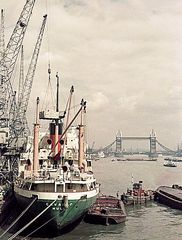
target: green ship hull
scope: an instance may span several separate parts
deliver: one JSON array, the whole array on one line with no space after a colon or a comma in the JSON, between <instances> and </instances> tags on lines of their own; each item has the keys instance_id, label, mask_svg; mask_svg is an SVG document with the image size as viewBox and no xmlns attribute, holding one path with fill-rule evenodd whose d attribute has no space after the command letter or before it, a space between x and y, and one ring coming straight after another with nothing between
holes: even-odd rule
<instances>
[{"instance_id":1,"label":"green ship hull","mask_svg":"<svg viewBox=\"0 0 182 240\"><path fill-rule=\"evenodd\" d=\"M21 224L25 225L26 224L34 219L36 219L33 224L30 225L30 230L34 230L37 228L44 228L61 233L66 229L73 228L74 224L76 226L86 213L96 200L98 193L97 191L92 197L87 197L89 196L82 194L81 198L75 199L69 199L69 193L68 196L67 207L62 198L55 200L51 199L38 199L31 205L34 200L34 198L25 197L15 192L15 197L17 201L18 206L22 211L30 206L26 212L25 216L21 219Z\"/></svg>"}]
</instances>

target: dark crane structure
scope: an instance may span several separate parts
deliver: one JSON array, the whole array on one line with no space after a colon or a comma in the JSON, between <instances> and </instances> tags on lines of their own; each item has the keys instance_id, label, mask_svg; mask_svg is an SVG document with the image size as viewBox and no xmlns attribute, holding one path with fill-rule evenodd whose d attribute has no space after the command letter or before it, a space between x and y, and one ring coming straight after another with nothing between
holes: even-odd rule
<instances>
[{"instance_id":1,"label":"dark crane structure","mask_svg":"<svg viewBox=\"0 0 182 240\"><path fill-rule=\"evenodd\" d=\"M14 93L11 81L12 74L15 67L15 64L17 60L18 55L20 51L25 34L35 2L35 0L27 0L22 11L11 36L6 48L4 50L2 59L0 61L0 137L0 145L4 145L8 143L9 139L9 130L11 133L11 126L9 126L9 123L11 118L14 113L11 108L15 107L14 98Z\"/></svg>"},{"instance_id":2,"label":"dark crane structure","mask_svg":"<svg viewBox=\"0 0 182 240\"><path fill-rule=\"evenodd\" d=\"M20 152L26 140L29 130L27 122L26 113L36 67L42 40L47 18L47 15L45 15L43 21L33 53L26 77L24 78L23 53L23 49L22 45L25 34L33 9L36 0L27 0L25 4L18 20L11 36L8 44L4 51L1 59L0 60L0 145L1 149L0 154L0 179L5 178L7 179L7 174L12 175L12 172L17 173L18 160L20 156ZM16 97L16 93L13 89L11 81L12 74L17 60L18 55L21 49L20 77L19 82L19 87L18 98ZM18 145L20 138L22 143ZM9 178L11 182L11 177L9 177Z\"/></svg>"},{"instance_id":3,"label":"dark crane structure","mask_svg":"<svg viewBox=\"0 0 182 240\"><path fill-rule=\"evenodd\" d=\"M17 159L17 155L14 149L12 153L6 150L9 148L9 141L11 129L10 124L10 119L15 116L16 104L16 96L12 86L11 80L12 74L14 70L18 55L20 51L25 34L35 2L35 0L27 0L25 4L11 36L8 43L6 48L4 48L3 52L2 56L0 60L0 144L1 170L0 172L1 180L9 178L11 180L13 166ZM1 45L4 47L4 18L2 10L1 13Z\"/></svg>"}]
</instances>

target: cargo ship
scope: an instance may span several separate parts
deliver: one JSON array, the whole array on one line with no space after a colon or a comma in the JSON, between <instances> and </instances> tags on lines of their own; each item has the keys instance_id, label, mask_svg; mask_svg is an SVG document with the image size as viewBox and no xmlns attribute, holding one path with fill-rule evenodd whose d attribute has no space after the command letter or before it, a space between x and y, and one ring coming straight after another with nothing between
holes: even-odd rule
<instances>
[{"instance_id":1,"label":"cargo ship","mask_svg":"<svg viewBox=\"0 0 182 240\"><path fill-rule=\"evenodd\" d=\"M54 115L53 119L46 118L53 121L50 124L50 137L47 141L50 146L51 150L47 158L40 159L39 154L40 151L38 142L38 138L40 125L39 123L41 114L39 114L39 99L37 99L36 114L36 120L34 126L33 157L33 161L27 160L24 166L24 170L19 173L14 186L14 192L18 205L22 210L25 219L29 217L29 221L16 233L19 234L36 222L36 227L33 232L37 231L42 227L46 226L47 229L54 230L59 233L71 229L74 224L84 217L85 214L94 203L95 202L99 192L99 187L94 176L91 165L91 161L86 159L84 141L84 128L83 119L86 112L86 102L82 99L79 109L75 116L65 128L63 132L63 124L58 113L59 111L57 106L57 112L58 118ZM68 140L66 136L67 132L72 125L74 121L80 115L80 123L76 129L78 130L78 153L76 157L69 153L66 143Z\"/></svg>"}]
</instances>

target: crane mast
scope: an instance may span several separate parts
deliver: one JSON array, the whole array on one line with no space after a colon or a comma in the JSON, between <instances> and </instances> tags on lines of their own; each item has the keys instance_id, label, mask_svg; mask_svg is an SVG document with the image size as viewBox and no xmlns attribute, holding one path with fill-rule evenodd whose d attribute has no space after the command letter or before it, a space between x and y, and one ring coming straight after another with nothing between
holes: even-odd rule
<instances>
[{"instance_id":1,"label":"crane mast","mask_svg":"<svg viewBox=\"0 0 182 240\"><path fill-rule=\"evenodd\" d=\"M21 51L20 67L19 85L18 88L18 94L17 105L18 107L21 103L21 99L23 95L23 91L24 79L24 48L22 44ZM27 136L30 135L30 131L28 125L27 119L25 116L23 124L24 128L24 133L25 131ZM17 109L15 109L17 108L13 109L15 114L15 118L16 117L16 113Z\"/></svg>"},{"instance_id":2,"label":"crane mast","mask_svg":"<svg viewBox=\"0 0 182 240\"><path fill-rule=\"evenodd\" d=\"M4 54L5 48L5 42L4 27L4 11L5 10L1 9L1 19L0 34L0 59L2 59Z\"/></svg>"},{"instance_id":3,"label":"crane mast","mask_svg":"<svg viewBox=\"0 0 182 240\"><path fill-rule=\"evenodd\" d=\"M1 9L1 15L0 32L0 60L2 65L5 66L3 57L4 57L5 48L5 44L4 27L4 11L5 10ZM3 108L5 105L5 98L4 100L2 95L1 93L0 102L0 117L2 117L2 116L4 112L3 113ZM0 92L0 93L4 92L4 86L2 81L4 80L1 77L0 79L0 88L2 88ZM6 123L6 122L4 119L3 121Z\"/></svg>"},{"instance_id":4,"label":"crane mast","mask_svg":"<svg viewBox=\"0 0 182 240\"><path fill-rule=\"evenodd\" d=\"M24 49L22 44L21 49L20 64L20 73L19 80L18 93L18 97L17 101L18 100L17 104L19 105L21 101L22 91L23 91L24 75Z\"/></svg>"},{"instance_id":5,"label":"crane mast","mask_svg":"<svg viewBox=\"0 0 182 240\"><path fill-rule=\"evenodd\" d=\"M11 122L10 123L10 128L14 128L15 137L18 137L25 129L25 121L27 108L29 100L33 82L34 77L36 68L41 45L46 24L47 19L47 15L44 15L43 20L40 31L33 53L31 60L25 80L23 86L23 88L19 97L20 100L18 106L17 105L16 118ZM24 135L28 135L25 133L24 131Z\"/></svg>"},{"instance_id":6,"label":"crane mast","mask_svg":"<svg viewBox=\"0 0 182 240\"><path fill-rule=\"evenodd\" d=\"M21 47L25 34L35 2L35 0L27 0L16 24L12 34L5 50L3 58L0 61L0 97L1 95L0 102L0 112L1 116L0 127L4 126L4 117L5 119L9 117L8 108L8 104L12 105L13 97L13 90L11 82L10 82L13 70L14 70L15 64L17 60L17 57ZM5 100L9 98L9 101Z\"/></svg>"}]
</instances>

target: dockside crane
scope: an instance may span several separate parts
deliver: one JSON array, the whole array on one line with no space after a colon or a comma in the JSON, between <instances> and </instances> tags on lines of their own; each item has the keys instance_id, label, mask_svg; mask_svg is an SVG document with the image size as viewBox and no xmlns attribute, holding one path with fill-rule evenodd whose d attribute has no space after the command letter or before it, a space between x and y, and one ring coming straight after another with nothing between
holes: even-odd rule
<instances>
[{"instance_id":1,"label":"dockside crane","mask_svg":"<svg viewBox=\"0 0 182 240\"><path fill-rule=\"evenodd\" d=\"M13 150L11 152L11 147L9 146L9 142L10 134L11 130L9 126L10 119L11 119L15 116L16 104L16 93L13 89L11 81L12 76L20 49L25 35L30 18L35 4L35 0L26 0L25 4L18 20L15 26L12 34L7 45L2 54L0 60L0 160L1 166L3 170L0 170L0 175L4 176L4 168L9 176L9 180L11 180L12 172L16 173L17 160L20 154ZM4 18L2 10L1 12L1 46L5 47L4 46Z\"/></svg>"},{"instance_id":2,"label":"dockside crane","mask_svg":"<svg viewBox=\"0 0 182 240\"><path fill-rule=\"evenodd\" d=\"M43 15L43 21L41 27L36 44L33 53L29 67L25 78L23 86L22 91L20 91L19 100L19 102L17 107L16 116L10 123L10 128L12 128L14 133L11 137L12 139L16 139L19 137L27 137L28 133L28 129L25 127L27 126L26 122L26 113L29 100L33 82L34 77L36 68L41 45L46 24L47 19L47 15Z\"/></svg>"},{"instance_id":3,"label":"dockside crane","mask_svg":"<svg viewBox=\"0 0 182 240\"><path fill-rule=\"evenodd\" d=\"M13 116L10 116L10 112L14 112L13 111L9 111L10 106L13 106L14 94L13 88L11 83L11 79L13 71L15 67L15 65L25 34L33 9L35 2L35 0L27 0L25 4L11 36L3 55L3 57L0 61L0 133L1 135L5 133L7 139L9 138L7 129L9 129L8 124L9 119ZM2 138L1 136L0 141L0 145L2 140L4 137Z\"/></svg>"}]
</instances>

